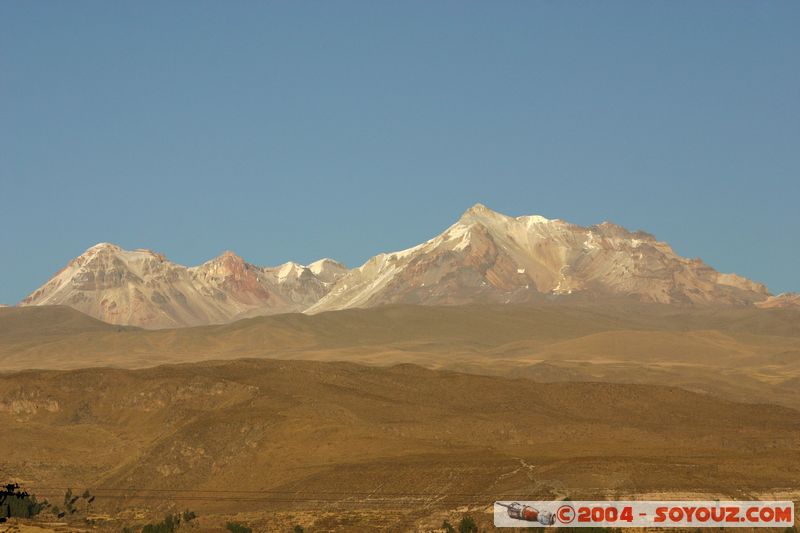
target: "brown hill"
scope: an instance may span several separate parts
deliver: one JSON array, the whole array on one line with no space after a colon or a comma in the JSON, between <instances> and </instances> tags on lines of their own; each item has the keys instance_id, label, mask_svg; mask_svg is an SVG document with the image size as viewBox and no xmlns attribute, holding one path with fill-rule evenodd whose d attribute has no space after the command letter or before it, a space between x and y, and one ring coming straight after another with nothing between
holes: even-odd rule
<instances>
[{"instance_id":1,"label":"brown hill","mask_svg":"<svg viewBox=\"0 0 800 533\"><path fill-rule=\"evenodd\" d=\"M68 310L42 308L42 313L64 316L51 323L85 320L87 326L56 334L36 320L33 308L6 309L0 316L0 364L5 371L35 368L64 369L98 366L141 368L158 364L247 357L356 362L384 366L403 363L483 374L530 378L539 381L591 380L679 386L743 401L767 401L800 408L800 310L717 307L686 308L608 300L602 303L562 304L435 306L396 306L348 310L311 315L295 314L253 318L226 325L154 331L108 327Z\"/></svg>"},{"instance_id":2,"label":"brown hill","mask_svg":"<svg viewBox=\"0 0 800 533\"><path fill-rule=\"evenodd\" d=\"M38 306L34 307L6 307L0 308L0 342L5 343L18 339L30 339L82 333L124 330L131 330L136 328L115 326L99 320L66 306Z\"/></svg>"},{"instance_id":3,"label":"brown hill","mask_svg":"<svg viewBox=\"0 0 800 533\"><path fill-rule=\"evenodd\" d=\"M131 518L139 508L148 517L174 506L194 509L205 517L238 515L268 531L286 531L292 523L314 526L355 531L406 530L440 525L442 517L460 508L482 509L498 498L607 497L640 496L797 494L800 470L800 411L765 405L738 404L670 387L590 383L541 384L532 381L427 370L412 365L378 368L345 363L249 360L160 367L136 371L105 369L24 372L0 377L0 421L4 430L0 445L0 477L18 480L37 494L60 498L65 487L89 487L97 495L96 510Z\"/></svg>"}]
</instances>

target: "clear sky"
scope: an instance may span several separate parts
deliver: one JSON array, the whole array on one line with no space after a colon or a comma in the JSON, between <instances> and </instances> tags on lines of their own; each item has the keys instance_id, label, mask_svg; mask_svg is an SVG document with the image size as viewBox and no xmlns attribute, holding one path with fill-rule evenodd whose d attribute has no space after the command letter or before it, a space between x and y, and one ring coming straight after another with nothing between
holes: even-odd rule
<instances>
[{"instance_id":1,"label":"clear sky","mask_svg":"<svg viewBox=\"0 0 800 533\"><path fill-rule=\"evenodd\" d=\"M330 256L354 267L376 253L410 247L440 232L476 201L510 215L537 214L587 225L607 220L655 234L685 256L699 256L715 268L765 282L774 293L800 289L800 1L611 2L459 1L268 2L264 1L5 1L0 2L0 302L14 303L39 286L70 259L99 241L156 249L182 264L198 264L229 248L260 266Z\"/></svg>"}]
</instances>

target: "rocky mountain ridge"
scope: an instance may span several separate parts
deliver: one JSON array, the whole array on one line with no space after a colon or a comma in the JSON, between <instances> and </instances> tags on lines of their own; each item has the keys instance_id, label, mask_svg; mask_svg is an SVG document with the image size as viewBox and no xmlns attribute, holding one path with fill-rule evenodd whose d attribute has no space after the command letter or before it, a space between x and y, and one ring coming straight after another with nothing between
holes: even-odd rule
<instances>
[{"instance_id":1,"label":"rocky mountain ridge","mask_svg":"<svg viewBox=\"0 0 800 533\"><path fill-rule=\"evenodd\" d=\"M67 305L106 322L152 328L188 326L227 322L255 309L264 314L299 312L319 300L346 268L334 261L325 259L307 266L291 263L270 268L253 265L229 251L196 267L188 267L171 262L164 255L145 249L128 251L110 243L101 243L92 247L71 262L48 282L22 301L19 305Z\"/></svg>"},{"instance_id":2,"label":"rocky mountain ridge","mask_svg":"<svg viewBox=\"0 0 800 533\"><path fill-rule=\"evenodd\" d=\"M764 285L735 274L720 273L698 259L682 258L667 244L642 231L632 232L610 222L584 227L536 215L509 217L477 203L441 234L417 246L402 251L378 254L356 269L350 269L328 258L306 265L289 262L273 268L253 265L230 251L193 268L171 262L163 255L146 249L128 251L107 242L92 246L19 304L24 305L65 304L109 323L156 328L222 323L248 316L294 312L316 313L324 311L402 303L435 305L483 302L522 302L542 299L628 297L647 302L687 305L795 305L793 298L774 299Z\"/></svg>"}]
</instances>

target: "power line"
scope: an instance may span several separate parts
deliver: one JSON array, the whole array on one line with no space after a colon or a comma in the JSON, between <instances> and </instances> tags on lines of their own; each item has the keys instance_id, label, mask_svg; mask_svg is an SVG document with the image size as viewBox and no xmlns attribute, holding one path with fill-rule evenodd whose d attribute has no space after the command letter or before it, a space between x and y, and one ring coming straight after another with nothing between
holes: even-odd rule
<instances>
[{"instance_id":1,"label":"power line","mask_svg":"<svg viewBox=\"0 0 800 533\"><path fill-rule=\"evenodd\" d=\"M99 500L151 500L174 501L285 503L299 503L310 502L348 504L384 504L402 500L452 502L453 500L484 499L489 501L536 498L536 494L517 492L513 494L496 492L481 492L461 493L449 492L441 493L407 491L399 492L357 491L305 491L305 495L299 491L267 489L259 490L210 489L161 489L130 487L122 488L90 488L89 492ZM32 493L55 496L71 487L39 487L31 486L27 489ZM792 489L776 487L775 491L788 491ZM593 490L583 486L581 490ZM540 497L552 497L551 493Z\"/></svg>"},{"instance_id":2,"label":"power line","mask_svg":"<svg viewBox=\"0 0 800 533\"><path fill-rule=\"evenodd\" d=\"M498 492L484 492L460 493L450 492L442 493L405 491L401 492L361 491L310 491L280 490L269 489L253 490L213 489L163 489L128 487L121 488L88 488L93 494L101 492L160 492L211 494L271 494L286 495L307 493L314 494L347 496L354 495L381 496L408 496L431 497L454 496L497 496ZM42 491L65 491L76 487L41 487L31 486L31 490Z\"/></svg>"},{"instance_id":3,"label":"power line","mask_svg":"<svg viewBox=\"0 0 800 533\"><path fill-rule=\"evenodd\" d=\"M519 493L512 495L493 493L451 493L401 492L382 493L373 491L327 491L302 494L290 491L268 490L238 490L220 489L216 490L184 489L105 488L101 489L90 489L90 493L99 501L106 500L156 500L167 501L265 503L329 503L341 505L382 505L405 501L411 501L423 504L429 501L456 503L481 499L492 502L498 499L517 499L521 497ZM30 487L31 491L44 496L56 496L69 488L49 487Z\"/></svg>"},{"instance_id":4,"label":"power line","mask_svg":"<svg viewBox=\"0 0 800 533\"><path fill-rule=\"evenodd\" d=\"M375 502L404 500L427 500L431 499L446 500L470 498L487 498L493 501L498 499L498 495L472 495L468 496L460 495L406 495L384 496L380 495L372 496L343 495L336 497L303 496L291 497L265 496L240 496L224 495L220 496L206 495L168 495L164 496L151 494L93 494L97 500L110 499L124 499L133 500L142 499L165 500L219 501L264 501L287 502L301 501L340 502L352 501L369 502ZM58 493L36 492L40 495L55 495ZM515 495L500 499L519 498L521 495Z\"/></svg>"}]
</instances>

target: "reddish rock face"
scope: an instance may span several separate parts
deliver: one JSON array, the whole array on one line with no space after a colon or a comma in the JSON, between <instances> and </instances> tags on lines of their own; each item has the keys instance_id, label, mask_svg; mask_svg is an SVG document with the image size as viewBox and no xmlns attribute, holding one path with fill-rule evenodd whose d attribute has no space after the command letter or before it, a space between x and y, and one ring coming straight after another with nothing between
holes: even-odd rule
<instances>
[{"instance_id":1,"label":"reddish rock face","mask_svg":"<svg viewBox=\"0 0 800 533\"><path fill-rule=\"evenodd\" d=\"M227 250L220 256L194 269L193 278L203 284L214 286L226 296L247 304L257 306L261 304L266 304L271 297L271 290L260 280L264 275L261 269L247 263L239 256Z\"/></svg>"}]
</instances>

